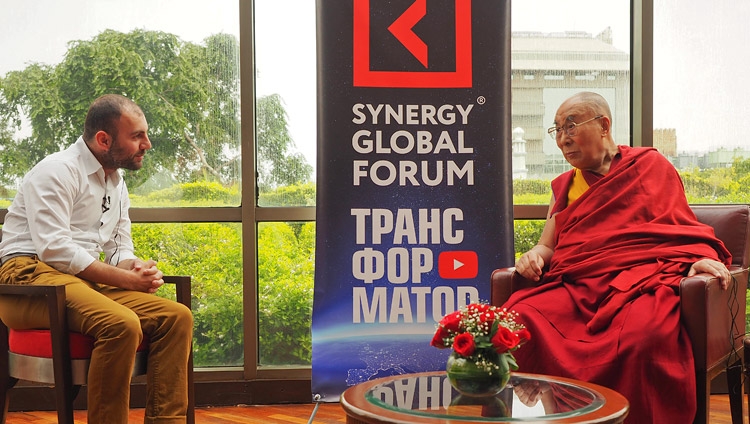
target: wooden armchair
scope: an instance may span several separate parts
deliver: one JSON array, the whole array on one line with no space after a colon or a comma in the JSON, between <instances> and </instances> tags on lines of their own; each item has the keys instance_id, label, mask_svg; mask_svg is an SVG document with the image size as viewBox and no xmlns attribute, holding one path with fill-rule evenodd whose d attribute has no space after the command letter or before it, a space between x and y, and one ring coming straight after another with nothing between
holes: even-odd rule
<instances>
[{"instance_id":1,"label":"wooden armchair","mask_svg":"<svg viewBox=\"0 0 750 424\"><path fill-rule=\"evenodd\" d=\"M73 424L73 402L81 385L86 383L89 362L94 339L79 333L69 331L66 317L65 286L17 285L10 285L0 284L0 294L44 297L47 302L50 318L50 330L17 330L9 329L0 321L0 423L6 423L9 402L8 392L19 379L54 385L58 418L58 422ZM177 301L191 308L191 276L164 276L165 283L176 285ZM144 340L137 353L132 376L145 374L146 370L148 343ZM188 423L194 423L194 403L193 374L188 372ZM191 351L187 369L192 372L193 364L193 356Z\"/></svg>"},{"instance_id":2,"label":"wooden armchair","mask_svg":"<svg viewBox=\"0 0 750 424\"><path fill-rule=\"evenodd\" d=\"M738 424L742 422L742 388L741 384L743 343L742 336L745 332L745 316L746 294L750 261L750 205L700 205L692 207L699 221L713 227L717 238L723 241L733 258L729 269L734 278L727 290L721 290L717 279L707 274L701 274L683 279L680 284L681 308L681 317L691 340L695 362L697 411L694 423L708 423L708 408L710 392L710 382L723 371L727 372L727 377L733 423ZM491 301L493 305L503 305L513 292L536 284L514 272L514 268L505 268L494 271L491 278Z\"/></svg>"}]
</instances>

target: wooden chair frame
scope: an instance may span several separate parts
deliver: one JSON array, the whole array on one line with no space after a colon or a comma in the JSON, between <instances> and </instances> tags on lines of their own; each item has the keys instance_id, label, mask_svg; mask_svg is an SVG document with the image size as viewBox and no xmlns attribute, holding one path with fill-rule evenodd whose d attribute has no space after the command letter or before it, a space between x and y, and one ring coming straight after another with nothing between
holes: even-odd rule
<instances>
[{"instance_id":1,"label":"wooden chair frame","mask_svg":"<svg viewBox=\"0 0 750 424\"><path fill-rule=\"evenodd\" d=\"M65 286L39 285L12 285L0 284L0 294L42 297L46 299L49 315L51 340L53 353L52 360L55 383L54 388L59 423L73 424L73 402L80 386L75 386L73 382L66 310ZM8 393L18 380L10 376L8 347L8 328L0 321L0 409L0 423L5 423L9 404ZM191 309L191 276L164 276L165 283L175 285L177 301ZM187 420L188 424L194 424L195 420L194 409L193 355L192 348L188 361L188 413Z\"/></svg>"}]
</instances>

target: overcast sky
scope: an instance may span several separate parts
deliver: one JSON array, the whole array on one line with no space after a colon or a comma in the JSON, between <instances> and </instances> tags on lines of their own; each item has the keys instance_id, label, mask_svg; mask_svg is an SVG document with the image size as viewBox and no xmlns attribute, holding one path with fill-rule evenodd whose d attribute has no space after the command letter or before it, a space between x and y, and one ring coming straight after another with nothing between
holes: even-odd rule
<instances>
[{"instance_id":1,"label":"overcast sky","mask_svg":"<svg viewBox=\"0 0 750 424\"><path fill-rule=\"evenodd\" d=\"M750 145L745 136L747 125L741 125L749 114L747 70L750 66L746 45L750 44L750 35L742 19L750 15L750 2L717 0L708 8L697 0L656 0L655 93L655 127L677 128L679 150L704 150L708 142L733 147ZM66 52L68 41L91 38L107 28L126 32L136 28L171 32L188 41L199 42L208 35L221 32L239 35L237 0L26 0L0 0L0 76L11 70L21 70L30 62L57 64ZM292 136L310 163L315 164L315 0L256 0L256 47L259 95L277 92L282 95L288 112ZM584 31L595 35L608 27L612 28L614 46L629 53L629 0L607 0L606 8L599 0L519 0L512 3L512 26L514 31Z\"/></svg>"},{"instance_id":2,"label":"overcast sky","mask_svg":"<svg viewBox=\"0 0 750 424\"><path fill-rule=\"evenodd\" d=\"M747 28L747 19L750 14L750 1L718 0L707 3L702 0L655 0L654 93L654 127L677 128L678 149L703 151L720 145L729 148L739 147L750 151L750 139L748 133L750 110L750 80L747 76L750 65L750 32Z\"/></svg>"}]
</instances>

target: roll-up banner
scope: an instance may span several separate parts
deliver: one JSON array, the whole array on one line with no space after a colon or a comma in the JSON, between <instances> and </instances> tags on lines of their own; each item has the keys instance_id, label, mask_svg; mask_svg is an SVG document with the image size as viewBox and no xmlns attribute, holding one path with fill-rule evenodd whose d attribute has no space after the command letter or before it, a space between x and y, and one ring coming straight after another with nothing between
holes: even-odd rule
<instances>
[{"instance_id":1,"label":"roll-up banner","mask_svg":"<svg viewBox=\"0 0 750 424\"><path fill-rule=\"evenodd\" d=\"M513 264L512 183L510 116L510 0L317 0L318 69L318 133L316 263L312 335L312 393L315 399L335 402L348 386L388 375L444 369L449 351L429 346L441 317L468 303L490 299L490 276L493 269Z\"/></svg>"}]
</instances>

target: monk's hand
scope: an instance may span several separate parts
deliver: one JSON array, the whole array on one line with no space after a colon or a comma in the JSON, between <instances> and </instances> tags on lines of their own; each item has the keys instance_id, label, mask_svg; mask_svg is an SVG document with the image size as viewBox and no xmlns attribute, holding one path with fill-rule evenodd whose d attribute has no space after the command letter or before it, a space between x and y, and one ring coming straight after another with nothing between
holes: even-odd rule
<instances>
[{"instance_id":1,"label":"monk's hand","mask_svg":"<svg viewBox=\"0 0 750 424\"><path fill-rule=\"evenodd\" d=\"M723 289L727 289L729 282L732 278L726 266L722 263L718 261L710 259L701 259L693 264L690 269L688 275L689 277L700 273L708 273L720 279L720 287Z\"/></svg>"},{"instance_id":2,"label":"monk's hand","mask_svg":"<svg viewBox=\"0 0 750 424\"><path fill-rule=\"evenodd\" d=\"M539 281L542 274L545 263L544 259L535 249L531 249L519 258L515 265L516 271L524 277L533 281Z\"/></svg>"},{"instance_id":3,"label":"monk's hand","mask_svg":"<svg viewBox=\"0 0 750 424\"><path fill-rule=\"evenodd\" d=\"M530 380L521 382L513 387L515 393L519 400L525 405L529 407L533 407L541 400L543 396L549 389L548 385L535 380Z\"/></svg>"}]
</instances>

